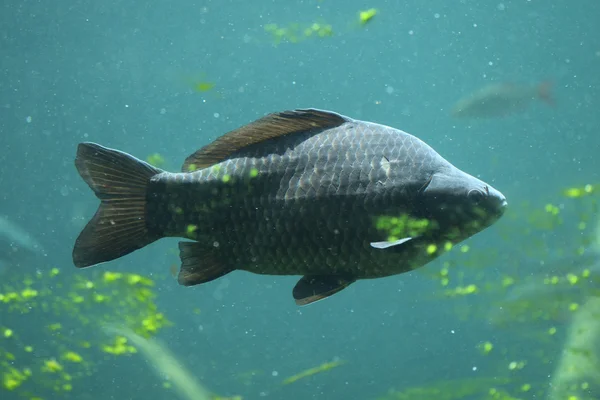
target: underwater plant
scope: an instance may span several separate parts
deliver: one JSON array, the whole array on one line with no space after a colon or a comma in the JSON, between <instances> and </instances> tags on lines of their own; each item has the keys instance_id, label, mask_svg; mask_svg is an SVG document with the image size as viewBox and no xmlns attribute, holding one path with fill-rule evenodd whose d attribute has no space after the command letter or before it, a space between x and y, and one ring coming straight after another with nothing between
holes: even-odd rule
<instances>
[{"instance_id":1,"label":"underwater plant","mask_svg":"<svg viewBox=\"0 0 600 400\"><path fill-rule=\"evenodd\" d=\"M151 337L170 323L155 304L154 282L148 278L137 274L105 272L93 274L92 278L68 275L53 267L46 272L41 271L18 278L14 275L0 284L0 369L0 393L9 393L11 397L38 400L53 398L82 398L78 388L78 383L98 371L102 363L115 357L137 353L136 348L130 344L127 338L117 335L109 339L100 329L104 324L118 322L127 326L142 337Z\"/></svg>"}]
</instances>

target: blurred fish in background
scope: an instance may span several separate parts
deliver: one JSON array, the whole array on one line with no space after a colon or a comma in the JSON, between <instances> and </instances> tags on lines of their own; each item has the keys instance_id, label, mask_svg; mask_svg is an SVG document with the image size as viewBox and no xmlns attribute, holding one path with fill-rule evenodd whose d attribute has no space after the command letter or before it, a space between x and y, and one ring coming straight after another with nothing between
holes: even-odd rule
<instances>
[{"instance_id":1,"label":"blurred fish in background","mask_svg":"<svg viewBox=\"0 0 600 400\"><path fill-rule=\"evenodd\" d=\"M35 265L36 260L39 260L46 255L45 251L41 245L35 238L14 222L12 222L5 216L0 215L0 275L5 275L9 273L21 271L25 268L30 268Z\"/></svg>"},{"instance_id":2,"label":"blurred fish in background","mask_svg":"<svg viewBox=\"0 0 600 400\"><path fill-rule=\"evenodd\" d=\"M459 118L498 118L525 111L533 101L540 100L545 103L552 106L555 104L551 91L552 85L550 82L546 81L534 86L509 83L496 83L488 85L460 99L453 107L451 111L451 116Z\"/></svg>"}]
</instances>

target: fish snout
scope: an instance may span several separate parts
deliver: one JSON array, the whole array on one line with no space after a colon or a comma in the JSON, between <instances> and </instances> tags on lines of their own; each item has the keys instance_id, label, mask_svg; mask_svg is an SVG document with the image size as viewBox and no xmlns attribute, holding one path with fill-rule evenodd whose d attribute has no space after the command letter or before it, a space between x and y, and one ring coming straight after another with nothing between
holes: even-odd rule
<instances>
[{"instance_id":1,"label":"fish snout","mask_svg":"<svg viewBox=\"0 0 600 400\"><path fill-rule=\"evenodd\" d=\"M470 190L467 195L471 202L475 207L477 213L483 212L484 216L484 219L489 219L491 223L501 217L505 211L508 203L505 196L499 191L491 186L481 182L481 186L477 184L477 187Z\"/></svg>"},{"instance_id":2,"label":"fish snout","mask_svg":"<svg viewBox=\"0 0 600 400\"><path fill-rule=\"evenodd\" d=\"M506 197L498 190L488 185L489 196L493 205L493 209L495 210L498 217L502 216L506 210L508 203Z\"/></svg>"}]
</instances>

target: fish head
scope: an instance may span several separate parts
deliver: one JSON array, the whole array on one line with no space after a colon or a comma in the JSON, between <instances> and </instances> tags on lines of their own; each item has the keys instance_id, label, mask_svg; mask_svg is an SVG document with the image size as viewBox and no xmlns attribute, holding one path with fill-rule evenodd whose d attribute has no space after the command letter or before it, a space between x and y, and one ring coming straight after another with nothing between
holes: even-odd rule
<instances>
[{"instance_id":1,"label":"fish head","mask_svg":"<svg viewBox=\"0 0 600 400\"><path fill-rule=\"evenodd\" d=\"M488 184L454 167L449 167L433 173L419 193L419 203L423 216L432 222L434 234L437 238L457 243L481 231L496 222L505 212L507 205L506 197L499 191Z\"/></svg>"}]
</instances>

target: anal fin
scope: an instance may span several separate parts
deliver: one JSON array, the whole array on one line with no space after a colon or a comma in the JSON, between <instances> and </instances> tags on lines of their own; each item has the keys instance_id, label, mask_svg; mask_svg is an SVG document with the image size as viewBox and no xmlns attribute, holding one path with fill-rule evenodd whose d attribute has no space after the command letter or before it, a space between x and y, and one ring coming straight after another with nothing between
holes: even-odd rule
<instances>
[{"instance_id":1,"label":"anal fin","mask_svg":"<svg viewBox=\"0 0 600 400\"><path fill-rule=\"evenodd\" d=\"M182 263L178 278L178 283L185 286L193 286L211 281L227 274L233 271L219 255L219 253L215 247L197 242L179 242L180 258Z\"/></svg>"},{"instance_id":2,"label":"anal fin","mask_svg":"<svg viewBox=\"0 0 600 400\"><path fill-rule=\"evenodd\" d=\"M302 277L295 286L293 290L293 296L297 305L302 306L324 299L342 290L355 281L356 280L350 277L330 275L308 275Z\"/></svg>"}]
</instances>

